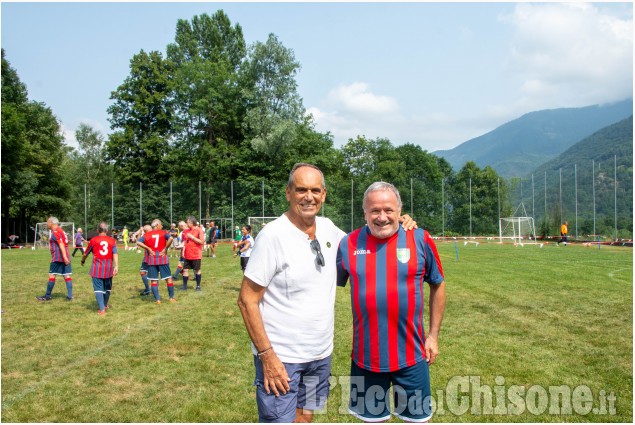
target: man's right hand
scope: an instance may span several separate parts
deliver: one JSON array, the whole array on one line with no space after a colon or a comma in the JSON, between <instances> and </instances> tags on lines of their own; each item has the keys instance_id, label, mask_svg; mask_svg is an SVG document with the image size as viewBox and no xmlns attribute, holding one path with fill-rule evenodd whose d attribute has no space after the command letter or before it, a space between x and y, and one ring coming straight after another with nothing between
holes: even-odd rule
<instances>
[{"instance_id":1,"label":"man's right hand","mask_svg":"<svg viewBox=\"0 0 635 425\"><path fill-rule=\"evenodd\" d=\"M290 379L287 373L286 369L273 350L269 350L268 352L259 357L263 365L264 386L265 390L269 395L272 391L276 397L279 397L280 393L285 394L289 391L290 388L289 383Z\"/></svg>"}]
</instances>

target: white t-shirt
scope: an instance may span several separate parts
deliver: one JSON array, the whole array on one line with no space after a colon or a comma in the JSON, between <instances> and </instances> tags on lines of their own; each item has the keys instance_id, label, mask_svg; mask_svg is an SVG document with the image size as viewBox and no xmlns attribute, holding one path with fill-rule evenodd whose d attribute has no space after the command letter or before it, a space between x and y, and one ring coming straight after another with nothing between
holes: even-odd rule
<instances>
[{"instance_id":1,"label":"white t-shirt","mask_svg":"<svg viewBox=\"0 0 635 425\"><path fill-rule=\"evenodd\" d=\"M249 248L244 251L240 251L240 257L250 257L252 251L254 246L254 240L252 236L251 235L247 235L246 239L249 243Z\"/></svg>"},{"instance_id":2,"label":"white t-shirt","mask_svg":"<svg viewBox=\"0 0 635 425\"><path fill-rule=\"evenodd\" d=\"M284 215L271 222L257 235L255 244L244 275L257 284L267 288L259 306L265 329L273 348L282 362L291 363L301 363L318 360L328 357L333 352L334 318L334 309L336 285L336 258L339 242L346 234L334 225L330 219L316 216L316 238L320 244L325 263L324 267L317 265L316 254L311 248L308 236L298 228ZM252 343L252 352L257 353Z\"/></svg>"}]
</instances>

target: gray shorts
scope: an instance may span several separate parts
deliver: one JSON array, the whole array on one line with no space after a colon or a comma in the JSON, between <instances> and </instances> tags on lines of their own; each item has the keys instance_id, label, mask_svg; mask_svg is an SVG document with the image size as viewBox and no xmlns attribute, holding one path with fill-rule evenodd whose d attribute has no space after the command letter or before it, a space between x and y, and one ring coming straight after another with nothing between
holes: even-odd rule
<instances>
[{"instance_id":1,"label":"gray shorts","mask_svg":"<svg viewBox=\"0 0 635 425\"><path fill-rule=\"evenodd\" d=\"M331 356L320 360L304 363L283 363L291 380L289 383L290 389L286 394L280 394L278 398L271 392L267 395L264 386L262 363L258 357L254 355L254 361L256 372L254 384L257 388L256 395L260 422L280 422L289 423L294 421L296 417L296 408L303 408L307 410L322 410L325 406L329 393L330 385L329 381L331 368Z\"/></svg>"}]
</instances>

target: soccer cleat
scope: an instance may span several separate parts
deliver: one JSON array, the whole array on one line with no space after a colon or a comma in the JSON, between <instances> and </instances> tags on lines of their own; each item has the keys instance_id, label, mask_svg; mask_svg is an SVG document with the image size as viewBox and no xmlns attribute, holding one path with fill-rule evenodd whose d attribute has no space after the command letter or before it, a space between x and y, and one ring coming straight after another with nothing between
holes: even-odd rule
<instances>
[{"instance_id":1,"label":"soccer cleat","mask_svg":"<svg viewBox=\"0 0 635 425\"><path fill-rule=\"evenodd\" d=\"M106 311L105 309L103 310L99 310L98 309L97 314L101 316L105 316L106 315Z\"/></svg>"},{"instance_id":2,"label":"soccer cleat","mask_svg":"<svg viewBox=\"0 0 635 425\"><path fill-rule=\"evenodd\" d=\"M201 287L199 286L197 286L196 289L197 292L201 292Z\"/></svg>"},{"instance_id":3,"label":"soccer cleat","mask_svg":"<svg viewBox=\"0 0 635 425\"><path fill-rule=\"evenodd\" d=\"M66 300L67 301L72 301L75 299L72 297L68 297L67 295Z\"/></svg>"},{"instance_id":4,"label":"soccer cleat","mask_svg":"<svg viewBox=\"0 0 635 425\"><path fill-rule=\"evenodd\" d=\"M184 285L178 288L180 291L184 291L188 289L187 286Z\"/></svg>"},{"instance_id":5,"label":"soccer cleat","mask_svg":"<svg viewBox=\"0 0 635 425\"><path fill-rule=\"evenodd\" d=\"M171 298L170 297L169 302L174 302L172 303L176 302L176 299L172 298Z\"/></svg>"},{"instance_id":6,"label":"soccer cleat","mask_svg":"<svg viewBox=\"0 0 635 425\"><path fill-rule=\"evenodd\" d=\"M156 304L158 305L162 303L161 302L160 300L156 300L155 303Z\"/></svg>"},{"instance_id":7,"label":"soccer cleat","mask_svg":"<svg viewBox=\"0 0 635 425\"><path fill-rule=\"evenodd\" d=\"M41 296L36 296L36 299L39 301L46 302L51 300L51 298L50 296L48 297L45 295Z\"/></svg>"},{"instance_id":8,"label":"soccer cleat","mask_svg":"<svg viewBox=\"0 0 635 425\"><path fill-rule=\"evenodd\" d=\"M145 296L150 295L151 292L149 291L142 291L140 294L140 296Z\"/></svg>"}]
</instances>

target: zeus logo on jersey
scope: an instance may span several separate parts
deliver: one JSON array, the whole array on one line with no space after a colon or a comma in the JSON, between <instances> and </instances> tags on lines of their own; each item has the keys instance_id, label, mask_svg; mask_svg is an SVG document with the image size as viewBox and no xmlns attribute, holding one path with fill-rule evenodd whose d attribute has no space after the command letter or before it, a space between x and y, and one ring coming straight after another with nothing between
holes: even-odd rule
<instances>
[{"instance_id":1,"label":"zeus logo on jersey","mask_svg":"<svg viewBox=\"0 0 635 425\"><path fill-rule=\"evenodd\" d=\"M353 253L354 256L358 255L362 255L371 254L371 250L361 249L359 250L355 250Z\"/></svg>"}]
</instances>

